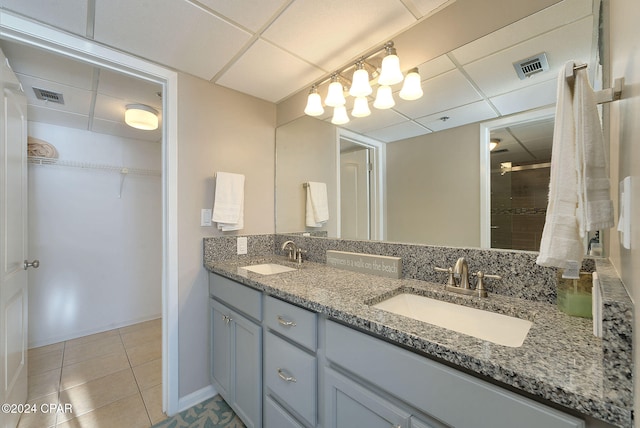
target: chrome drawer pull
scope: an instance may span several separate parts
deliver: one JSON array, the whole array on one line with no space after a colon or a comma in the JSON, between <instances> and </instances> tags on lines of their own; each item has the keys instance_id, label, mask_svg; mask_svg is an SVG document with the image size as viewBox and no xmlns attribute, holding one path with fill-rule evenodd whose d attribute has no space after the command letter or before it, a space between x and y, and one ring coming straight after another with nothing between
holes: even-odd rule
<instances>
[{"instance_id":1,"label":"chrome drawer pull","mask_svg":"<svg viewBox=\"0 0 640 428\"><path fill-rule=\"evenodd\" d=\"M277 318L279 324L286 327L295 327L297 324L293 321L287 320L282 317L283 316L278 315Z\"/></svg>"},{"instance_id":2,"label":"chrome drawer pull","mask_svg":"<svg viewBox=\"0 0 640 428\"><path fill-rule=\"evenodd\" d=\"M295 377L284 374L286 373L280 368L277 369L278 376L282 379L287 382L293 382L293 383L297 382L297 379Z\"/></svg>"},{"instance_id":3,"label":"chrome drawer pull","mask_svg":"<svg viewBox=\"0 0 640 428\"><path fill-rule=\"evenodd\" d=\"M231 319L230 317L226 315L222 315L222 317L224 321L227 325L232 321L232 317Z\"/></svg>"}]
</instances>

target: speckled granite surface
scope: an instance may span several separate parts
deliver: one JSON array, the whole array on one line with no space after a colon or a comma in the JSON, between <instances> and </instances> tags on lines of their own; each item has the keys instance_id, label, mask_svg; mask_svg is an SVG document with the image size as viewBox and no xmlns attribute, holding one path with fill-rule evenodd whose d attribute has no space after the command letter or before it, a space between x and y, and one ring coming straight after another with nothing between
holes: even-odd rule
<instances>
[{"instance_id":1,"label":"speckled granite surface","mask_svg":"<svg viewBox=\"0 0 640 428\"><path fill-rule=\"evenodd\" d=\"M248 256L227 256L229 249L216 238L205 239L205 265L207 269L282 299L341 321L419 352L512 387L525 393L600 419L621 427L632 427L631 358L631 338L630 301L619 280L609 276L607 262L597 262L605 306L605 335L602 340L593 336L591 320L566 316L544 298L536 301L522 299L522 295L550 288L555 301L555 273L547 275L536 270L530 253L526 253L432 247L429 257L419 252L423 249L408 245L375 243L378 255L381 246L389 245L387 254L402 257L404 266L411 266L403 279L390 279L327 267L321 259L305 263L295 271L268 276L247 272L242 266L268 261L287 264L282 257L269 255L287 238L281 235L255 237L261 248L271 248L261 254L257 251ZM498 345L374 308L369 306L404 290L453 302L529 319L534 324L521 348L511 348ZM446 266L461 254L470 260L470 269L481 269L506 276L502 286L507 295L492 294L486 299L450 294L442 290L443 279L424 266ZM316 239L312 243L296 236L296 242L307 251L311 260L327 248L367 253L367 242L345 241L336 249L334 240ZM475 257L483 257L481 268L471 264ZM320 246L311 251L305 244ZM493 266L500 266L501 271L491 271ZM232 240L235 251L235 236Z\"/></svg>"}]
</instances>

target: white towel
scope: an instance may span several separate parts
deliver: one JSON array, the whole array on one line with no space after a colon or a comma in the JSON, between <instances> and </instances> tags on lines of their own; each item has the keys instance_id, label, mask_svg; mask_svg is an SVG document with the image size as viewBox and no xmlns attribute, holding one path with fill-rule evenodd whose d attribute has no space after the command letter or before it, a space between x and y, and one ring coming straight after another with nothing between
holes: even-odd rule
<instances>
[{"instance_id":1,"label":"white towel","mask_svg":"<svg viewBox=\"0 0 640 428\"><path fill-rule=\"evenodd\" d=\"M586 236L586 232L609 228L614 225L613 212L613 204L610 198L610 187L607 154L605 150L603 135L594 92L589 83L586 68L576 70L573 97L573 104L576 135L576 144L578 156L576 168L578 172L578 215L581 237Z\"/></svg>"},{"instance_id":2,"label":"white towel","mask_svg":"<svg viewBox=\"0 0 640 428\"><path fill-rule=\"evenodd\" d=\"M540 253L535 263L544 266L564 268L570 262L581 264L585 251L583 239L587 231L610 227L614 224L606 220L608 207L608 182L601 126L598 118L595 97L587 79L585 69L576 70L573 88L564 76L573 74L574 61L568 61L559 73L558 82L558 90L552 152L548 207L540 247Z\"/></svg>"},{"instance_id":3,"label":"white towel","mask_svg":"<svg viewBox=\"0 0 640 428\"><path fill-rule=\"evenodd\" d=\"M214 203L212 217L212 221L218 222L218 229L225 231L239 230L243 228L244 216L244 183L245 179L244 175L224 172L216 172L216 179Z\"/></svg>"},{"instance_id":4,"label":"white towel","mask_svg":"<svg viewBox=\"0 0 640 428\"><path fill-rule=\"evenodd\" d=\"M306 213L305 224L309 227L322 227L329 219L329 215L327 193L327 188L325 183L317 182L308 182L306 196Z\"/></svg>"}]
</instances>

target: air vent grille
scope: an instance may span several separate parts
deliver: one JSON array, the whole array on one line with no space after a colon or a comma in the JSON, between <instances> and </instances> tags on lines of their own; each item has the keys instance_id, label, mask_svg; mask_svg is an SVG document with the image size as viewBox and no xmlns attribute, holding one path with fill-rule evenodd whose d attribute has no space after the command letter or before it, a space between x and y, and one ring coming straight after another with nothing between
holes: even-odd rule
<instances>
[{"instance_id":1,"label":"air vent grille","mask_svg":"<svg viewBox=\"0 0 640 428\"><path fill-rule=\"evenodd\" d=\"M523 80L531 76L540 72L547 71L549 67L546 55L544 52L535 56L524 59L513 63L515 69L520 79Z\"/></svg>"},{"instance_id":2,"label":"air vent grille","mask_svg":"<svg viewBox=\"0 0 640 428\"><path fill-rule=\"evenodd\" d=\"M39 88L33 88L37 99L60 104L64 104L64 98L62 93L58 93L51 91Z\"/></svg>"}]
</instances>

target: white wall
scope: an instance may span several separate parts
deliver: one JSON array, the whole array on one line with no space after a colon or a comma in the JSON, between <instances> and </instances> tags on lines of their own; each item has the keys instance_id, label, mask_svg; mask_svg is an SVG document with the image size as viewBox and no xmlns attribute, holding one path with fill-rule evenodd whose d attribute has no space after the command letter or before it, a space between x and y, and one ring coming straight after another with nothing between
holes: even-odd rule
<instances>
[{"instance_id":1,"label":"white wall","mask_svg":"<svg viewBox=\"0 0 640 428\"><path fill-rule=\"evenodd\" d=\"M161 195L161 178L129 174L126 178L120 198L120 174L90 169L79 170L74 168L29 165L29 257L41 260L40 268L29 270L29 347L39 346L110 329L161 316L161 224L162 218ZM161 143L119 138L60 126L29 122L29 135L53 144L59 152L59 159L157 170L161 171Z\"/></svg>"},{"instance_id":2,"label":"white wall","mask_svg":"<svg viewBox=\"0 0 640 428\"><path fill-rule=\"evenodd\" d=\"M612 229L610 245L611 254L610 258L621 277L635 304L634 343L634 354L635 411L640 413L640 373L638 369L640 362L640 323L640 258L640 103L640 32L637 27L640 20L640 3L636 0L614 0L606 3L610 5L610 18L611 78L624 77L625 83L621 100L610 104L610 129L612 194L618 215L618 184L624 177L631 176L633 189L632 196L632 226L631 249L625 249L620 244L618 234Z\"/></svg>"},{"instance_id":3,"label":"white wall","mask_svg":"<svg viewBox=\"0 0 640 428\"><path fill-rule=\"evenodd\" d=\"M336 127L330 123L307 116L303 116L277 129L277 160L278 168L276 180L277 198L276 206L278 210L276 229L279 233L310 231L328 231L328 236L336 237L338 232L337 228L338 220L337 196L338 192L337 181L338 172L337 167L337 138ZM305 227L306 207L306 191L302 184L309 181L323 182L327 184L327 195L329 210L329 220L321 228L309 228Z\"/></svg>"},{"instance_id":4,"label":"white wall","mask_svg":"<svg viewBox=\"0 0 640 428\"><path fill-rule=\"evenodd\" d=\"M274 233L274 161L275 139L275 105L210 83L181 73L178 82L178 185L179 319L177 328L179 333L179 396L184 397L209 386L208 289L208 275L203 265L203 237L223 235L216 227L200 227L200 209L212 207L214 187L213 175L217 170L245 174L245 228L238 232L226 232L225 235Z\"/></svg>"},{"instance_id":5,"label":"white wall","mask_svg":"<svg viewBox=\"0 0 640 428\"><path fill-rule=\"evenodd\" d=\"M387 240L396 242L427 243L434 245L480 247L480 152L479 148L480 134L480 127L478 123L468 125L387 144L386 153L387 197Z\"/></svg>"}]
</instances>

